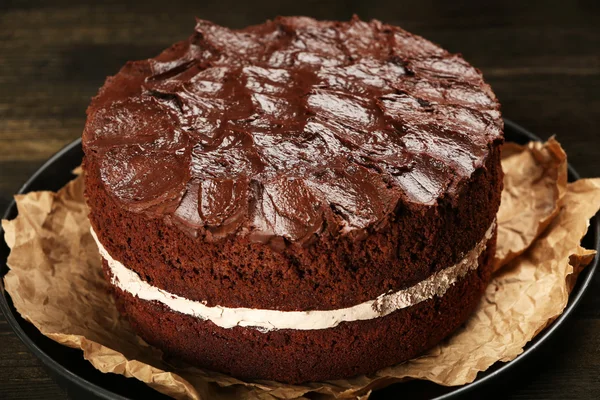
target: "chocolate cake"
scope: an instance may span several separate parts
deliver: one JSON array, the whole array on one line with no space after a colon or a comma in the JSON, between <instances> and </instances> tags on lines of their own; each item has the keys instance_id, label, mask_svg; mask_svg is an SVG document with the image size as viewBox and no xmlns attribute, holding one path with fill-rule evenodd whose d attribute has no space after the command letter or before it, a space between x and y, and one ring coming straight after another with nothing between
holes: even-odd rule
<instances>
[{"instance_id":1,"label":"chocolate cake","mask_svg":"<svg viewBox=\"0 0 600 400\"><path fill-rule=\"evenodd\" d=\"M90 104L83 139L86 192L92 228L119 308L142 338L166 352L195 365L241 377L296 382L331 379L369 373L417 356L456 330L476 306L490 277L496 234L495 220L502 188L500 146L503 140L503 125L496 98L480 73L462 58L400 28L375 21L324 22L302 17L280 17L262 24L235 31L199 19L192 36L151 59L127 63L116 76L110 77Z\"/></svg>"}]
</instances>

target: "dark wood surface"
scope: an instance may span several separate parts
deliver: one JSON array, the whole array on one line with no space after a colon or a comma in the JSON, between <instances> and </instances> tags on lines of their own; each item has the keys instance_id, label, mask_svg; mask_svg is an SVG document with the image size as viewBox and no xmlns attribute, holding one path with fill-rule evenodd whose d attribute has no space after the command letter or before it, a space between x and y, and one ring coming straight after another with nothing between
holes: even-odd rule
<instances>
[{"instance_id":1,"label":"dark wood surface","mask_svg":"<svg viewBox=\"0 0 600 400\"><path fill-rule=\"evenodd\" d=\"M544 138L555 134L566 149L571 162L584 177L600 176L600 8L595 1L427 1L286 1L269 0L243 1L221 0L213 3L200 0L187 1L71 1L63 0L41 1L0 0L0 208L4 209L20 186L49 156L80 135L85 119L85 107L107 75L114 74L126 60L151 57L168 45L189 36L196 16L234 27L257 23L276 15L309 15L320 18L349 19L354 12L364 19L377 18L422 35L455 52L461 52L467 60L481 69L503 104L503 114ZM597 275L591 288L574 315L550 344L546 346L516 374L477 395L496 398L529 399L600 398L600 275ZM16 337L0 314L0 399L63 399L67 396L47 375L39 362Z\"/></svg>"}]
</instances>

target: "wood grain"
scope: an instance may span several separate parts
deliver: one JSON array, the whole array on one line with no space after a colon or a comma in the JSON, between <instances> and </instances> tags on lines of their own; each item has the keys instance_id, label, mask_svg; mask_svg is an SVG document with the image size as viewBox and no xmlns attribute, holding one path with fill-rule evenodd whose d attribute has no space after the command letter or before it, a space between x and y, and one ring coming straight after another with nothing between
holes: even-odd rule
<instances>
[{"instance_id":1,"label":"wood grain","mask_svg":"<svg viewBox=\"0 0 600 400\"><path fill-rule=\"evenodd\" d=\"M257 23L278 15L310 15L318 18L345 19L356 13L364 19L377 18L425 36L452 51L459 52L482 71L501 101L504 114L544 138L555 134L566 148L570 161L583 176L599 176L600 171L600 7L596 1L433 1L370 0L366 1L294 1L256 0L252 2L222 0L218 2L149 0L141 2L119 0L74 2L67 0L38 1L2 0L0 4L0 208L5 209L12 195L40 164L63 146L80 136L85 119L85 107L107 75L114 74L127 60L146 58L190 34L196 16L234 27ZM600 275L596 275L591 288L574 315L551 344L544 347L521 372L471 397L530 399L600 399ZM0 399L65 399L66 395L47 375L40 363L13 334L4 319L0 315Z\"/></svg>"}]
</instances>

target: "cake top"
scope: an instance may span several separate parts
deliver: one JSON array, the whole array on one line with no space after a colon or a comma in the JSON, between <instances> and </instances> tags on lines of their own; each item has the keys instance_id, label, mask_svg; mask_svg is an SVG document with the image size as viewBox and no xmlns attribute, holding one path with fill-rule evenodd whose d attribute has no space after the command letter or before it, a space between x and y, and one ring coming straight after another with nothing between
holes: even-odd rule
<instances>
[{"instance_id":1,"label":"cake top","mask_svg":"<svg viewBox=\"0 0 600 400\"><path fill-rule=\"evenodd\" d=\"M194 34L186 41L178 43L152 59L128 63L116 76L110 78L90 105L82 142L87 157L96 158L104 187L125 209L161 216L189 231L213 241L231 234L248 235L251 240L266 241L285 238L289 242L306 243L321 232L336 235L359 234L386 224L401 204L407 207L432 206L442 198L452 199L475 170L483 165L493 143L502 140L502 123L497 100L479 72L460 57L402 29L375 21L324 22L302 17L281 17L261 25L235 31L198 19Z\"/></svg>"}]
</instances>

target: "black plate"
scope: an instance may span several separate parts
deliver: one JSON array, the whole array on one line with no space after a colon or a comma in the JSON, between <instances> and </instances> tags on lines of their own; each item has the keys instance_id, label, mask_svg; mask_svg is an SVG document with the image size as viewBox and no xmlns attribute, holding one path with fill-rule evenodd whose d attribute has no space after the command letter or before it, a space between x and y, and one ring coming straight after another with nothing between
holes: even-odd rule
<instances>
[{"instance_id":1,"label":"black plate","mask_svg":"<svg viewBox=\"0 0 600 400\"><path fill-rule=\"evenodd\" d=\"M72 399L163 399L167 398L134 379L128 379L118 375L101 373L82 357L81 351L62 346L44 336L32 325L21 318L4 290L3 279L0 279L0 306L8 322L22 342L44 363L52 377L64 388ZM372 398L398 397L400 392L404 397L414 399L453 399L486 385L501 375L505 378L509 372L516 369L541 346L550 339L573 311L589 286L598 264L597 256L589 267L582 272L563 313L557 320L527 345L523 353L510 363L497 363L485 372L479 374L477 379L471 384L458 387L443 387L427 382L417 381L392 385L373 394ZM25 184L18 193L42 190L58 190L74 177L70 172L81 163L82 157L81 141L77 140L60 151L46 162ZM539 138L511 121L505 120L505 134L507 141L525 143ZM583 240L584 247L600 250L600 223L597 215L591 221L589 232ZM9 250L3 239L0 248L0 277L4 277L8 270L6 263ZM14 200L4 214L3 219L13 219L18 215ZM580 175L569 165L569 180L576 180ZM0 227L0 237L5 237Z\"/></svg>"}]
</instances>

